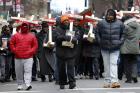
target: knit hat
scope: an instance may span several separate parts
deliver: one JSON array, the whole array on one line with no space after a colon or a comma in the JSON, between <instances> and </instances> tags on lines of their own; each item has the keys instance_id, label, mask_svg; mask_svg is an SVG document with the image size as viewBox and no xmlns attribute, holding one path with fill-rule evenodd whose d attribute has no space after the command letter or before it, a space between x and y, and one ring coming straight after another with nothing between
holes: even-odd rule
<instances>
[{"instance_id":1,"label":"knit hat","mask_svg":"<svg viewBox=\"0 0 140 93\"><path fill-rule=\"evenodd\" d=\"M69 20L68 16L64 15L62 15L61 18L61 22L62 24L65 20Z\"/></svg>"}]
</instances>

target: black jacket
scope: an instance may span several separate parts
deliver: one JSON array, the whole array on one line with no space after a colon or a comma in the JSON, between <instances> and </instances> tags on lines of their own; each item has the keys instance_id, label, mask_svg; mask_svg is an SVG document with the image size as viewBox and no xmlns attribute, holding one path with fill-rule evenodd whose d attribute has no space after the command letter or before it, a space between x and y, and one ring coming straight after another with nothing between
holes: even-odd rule
<instances>
[{"instance_id":1,"label":"black jacket","mask_svg":"<svg viewBox=\"0 0 140 93\"><path fill-rule=\"evenodd\" d=\"M74 48L73 48L62 46L62 42L65 41L70 41L70 36L66 36L66 30L67 30L69 29L64 29L66 28L61 25L57 26L54 32L55 32L54 38L55 36L56 50L56 56L60 58L65 59L74 58L76 56L77 52L76 50L78 49L76 49L77 45L77 41L79 41L80 37L80 35L79 30L78 32L75 28L74 31L75 29L75 35L72 40L73 45L74 43Z\"/></svg>"},{"instance_id":2,"label":"black jacket","mask_svg":"<svg viewBox=\"0 0 140 93\"><path fill-rule=\"evenodd\" d=\"M95 38L93 42L92 43L87 40L88 39L83 39L83 43L82 41L83 47L83 56L86 57L99 57L100 55L100 47L96 37L96 30L94 27L93 32L95 34Z\"/></svg>"},{"instance_id":3,"label":"black jacket","mask_svg":"<svg viewBox=\"0 0 140 93\"><path fill-rule=\"evenodd\" d=\"M11 53L9 42L10 42L11 35L2 34L0 37L0 47L2 47L3 42L2 41L3 39L7 39L7 48L3 50L0 50L0 55L12 55L12 51Z\"/></svg>"}]
</instances>

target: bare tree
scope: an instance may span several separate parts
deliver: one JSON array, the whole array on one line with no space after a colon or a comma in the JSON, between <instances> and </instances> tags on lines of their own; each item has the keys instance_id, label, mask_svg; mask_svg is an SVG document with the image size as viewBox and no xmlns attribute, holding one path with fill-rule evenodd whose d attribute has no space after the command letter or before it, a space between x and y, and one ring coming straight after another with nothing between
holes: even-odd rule
<instances>
[{"instance_id":1,"label":"bare tree","mask_svg":"<svg viewBox=\"0 0 140 93\"><path fill-rule=\"evenodd\" d=\"M95 15L99 17L101 17L107 9L112 8L116 10L125 10L127 7L127 3L126 5L127 0L89 0L89 7L93 9L95 11Z\"/></svg>"},{"instance_id":2,"label":"bare tree","mask_svg":"<svg viewBox=\"0 0 140 93\"><path fill-rule=\"evenodd\" d=\"M47 14L47 2L44 0L22 0L21 4L22 3L24 7L24 10L25 16L28 15L34 15L32 14L36 15L43 16Z\"/></svg>"}]
</instances>

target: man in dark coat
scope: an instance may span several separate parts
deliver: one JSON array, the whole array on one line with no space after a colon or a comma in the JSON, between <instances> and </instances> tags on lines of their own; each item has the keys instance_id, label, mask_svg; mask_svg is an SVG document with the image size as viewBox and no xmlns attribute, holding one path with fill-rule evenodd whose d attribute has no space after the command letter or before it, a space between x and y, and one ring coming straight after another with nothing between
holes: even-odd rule
<instances>
[{"instance_id":1,"label":"man in dark coat","mask_svg":"<svg viewBox=\"0 0 140 93\"><path fill-rule=\"evenodd\" d=\"M48 75L49 81L50 82L52 82L53 78L52 75L53 77L54 71L54 67L55 63L54 65L55 59L53 55L53 48L44 47L43 44L43 43L47 43L48 39L48 32L49 34L48 30L48 26L47 22L43 22L42 25L42 30L37 34L38 44L39 46L37 55L39 59L40 67L41 79L43 83L46 79L45 75Z\"/></svg>"},{"instance_id":2,"label":"man in dark coat","mask_svg":"<svg viewBox=\"0 0 140 93\"><path fill-rule=\"evenodd\" d=\"M89 40L87 38L83 38L83 54L84 60L85 66L84 64L85 71L84 72L85 76L89 74L90 79L93 79L93 75L94 75L96 80L100 79L99 78L99 64L100 50L99 44L96 38L92 41L94 42L87 41ZM96 31L95 27L91 29L93 29L93 35L94 33L96 37L95 31L96 33L95 29Z\"/></svg>"},{"instance_id":3,"label":"man in dark coat","mask_svg":"<svg viewBox=\"0 0 140 93\"><path fill-rule=\"evenodd\" d=\"M38 65L37 61L38 62L36 55L36 53L33 57L33 61L32 74L32 81L37 81L37 77L36 79L37 73L37 63ZM30 32L34 34L36 37L37 32L35 26L30 24Z\"/></svg>"},{"instance_id":4,"label":"man in dark coat","mask_svg":"<svg viewBox=\"0 0 140 93\"><path fill-rule=\"evenodd\" d=\"M74 76L74 70L75 58L77 53L76 48L76 46L78 42L79 35L78 31L74 31L75 34L72 39L71 36L67 35L66 32L68 31L69 25L69 18L66 16L61 16L61 21L60 25L56 27L55 31L55 35L56 49L56 55L58 64L59 72L59 79L60 89L64 89L66 84L67 84L67 77L68 75L69 85L69 89L72 89L76 87L76 82ZM68 44L65 43L67 42ZM71 44L70 42L71 40ZM72 43L72 47L71 45ZM66 72L67 70L67 74Z\"/></svg>"},{"instance_id":5,"label":"man in dark coat","mask_svg":"<svg viewBox=\"0 0 140 93\"><path fill-rule=\"evenodd\" d=\"M77 48L76 52L77 50L77 55L75 61L75 76L76 74L75 78L78 78L79 75L81 79L82 77L83 72L82 65L83 65L81 61L82 61L82 39L84 32L83 30L85 29L80 25L80 21L82 20L78 19L75 19L74 22L74 28L78 31L79 31L80 38L78 44L76 48Z\"/></svg>"},{"instance_id":6,"label":"man in dark coat","mask_svg":"<svg viewBox=\"0 0 140 93\"><path fill-rule=\"evenodd\" d=\"M117 66L117 61L119 56L120 50L120 48L122 44L124 39L123 34L124 25L123 24L121 21L116 19L116 12L112 9L108 9L106 14L105 19L104 19L100 22L99 22L97 27L98 27L97 33L98 37L98 41L100 42L101 50L102 55L104 63L105 79L105 83L104 87L106 88L108 87L115 88L120 87L120 85L118 81Z\"/></svg>"}]
</instances>

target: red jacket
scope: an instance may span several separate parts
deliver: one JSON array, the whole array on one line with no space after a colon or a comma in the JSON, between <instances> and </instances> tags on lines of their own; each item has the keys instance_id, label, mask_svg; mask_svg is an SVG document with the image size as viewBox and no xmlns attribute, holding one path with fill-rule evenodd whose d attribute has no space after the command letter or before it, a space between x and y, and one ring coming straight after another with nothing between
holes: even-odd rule
<instances>
[{"instance_id":1,"label":"red jacket","mask_svg":"<svg viewBox=\"0 0 140 93\"><path fill-rule=\"evenodd\" d=\"M10 44L11 51L15 54L15 58L24 59L30 58L33 57L34 53L35 54L38 47L38 45L36 37L31 33L27 33L25 34L21 33L17 33L11 37Z\"/></svg>"}]
</instances>

